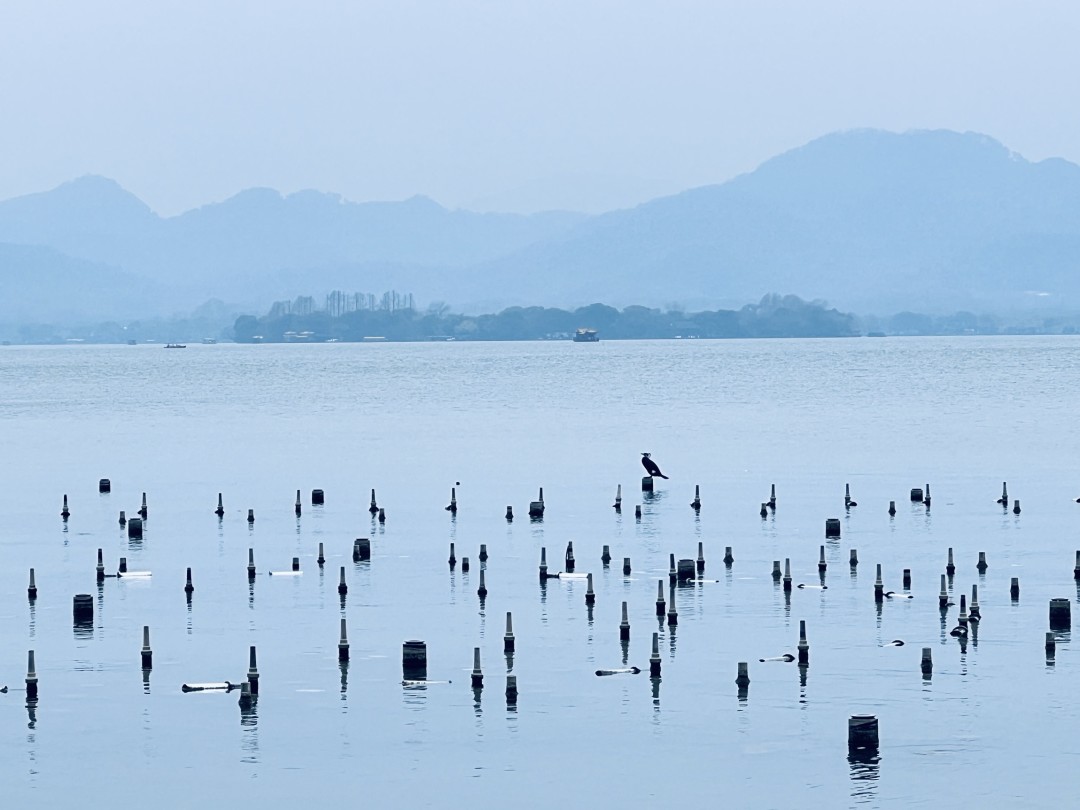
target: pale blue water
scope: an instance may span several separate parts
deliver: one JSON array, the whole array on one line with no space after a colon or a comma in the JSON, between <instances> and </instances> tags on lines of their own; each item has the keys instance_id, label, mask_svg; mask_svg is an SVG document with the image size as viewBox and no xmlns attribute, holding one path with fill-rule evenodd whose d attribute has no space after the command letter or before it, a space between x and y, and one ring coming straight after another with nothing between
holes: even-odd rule
<instances>
[{"instance_id":1,"label":"pale blue water","mask_svg":"<svg viewBox=\"0 0 1080 810\"><path fill-rule=\"evenodd\" d=\"M0 770L6 802L44 807L143 801L165 808L258 801L265 808L339 799L378 807L543 806L591 807L705 800L740 807L948 806L1060 807L1071 796L1079 661L1066 635L1050 667L1042 651L1050 597L1078 598L1072 571L1080 521L1080 440L1072 425L1080 392L1080 340L1037 338L258 346L3 348L0 353L1 548L0 639ZM628 662L646 669L658 578L666 580L668 554L692 558L703 540L711 583L678 592L678 629L660 626L663 678L655 695L647 674L596 678L593 669L621 666L619 602L630 601L632 631ZM948 545L956 554L955 594L977 583L984 619L963 653L942 622L935 599ZM258 644L262 691L254 717L241 718L236 694L181 694L181 683L243 678L249 644ZM827 545L828 591L795 591L787 604L770 576L772 560L791 556L796 581L815 582L825 517L841 517L844 537ZM847 759L846 720L865 711L881 719L880 763L854 766ZM540 546L556 571L572 538L580 571L594 572L598 601L589 619L582 582L536 581ZM453 681L418 690L401 687L401 642L426 639L431 679ZM346 565L352 658L345 683L336 656L339 566ZM507 711L502 636L506 610L514 611L520 703ZM874 563L883 564L886 588L899 590L902 568L912 568L914 600L874 607ZM756 660L796 649L799 619L807 620L811 663L803 686L797 666ZM93 581L97 547L112 572L122 554L151 581ZM134 515L146 490L150 513L144 542L131 544L116 522L119 509ZM41 696L31 723L21 690L28 648L36 650ZM93 593L96 624L90 637L74 636L71 596ZM670 477L643 503L639 454L646 449ZM487 685L478 704L469 685L472 647L481 646ZM138 658L143 624L151 625L154 667L145 688ZM479 543L489 548L485 608L477 599ZM1024 508L1017 517L996 505L1003 479ZM351 562L352 539L372 537L372 562ZM446 567L449 542L474 565L467 575ZM932 510L908 503L908 490L931 483ZM266 577L298 555L305 573L299 579ZM924 683L918 668L921 646L933 647L934 678ZM734 684L737 661L752 661L745 702ZM525 515L541 485L548 511L539 525ZM374 526L366 510L371 486L388 515ZM757 513L775 482L778 510L764 522ZM189 610L182 590L185 566L192 566L196 590ZM244 570L250 545L260 573L250 591ZM41 593L31 608L24 589L32 565ZM460 511L453 521L444 508L457 481ZM704 503L699 517L688 506L697 483ZM58 516L64 492L73 512L66 528ZM212 511L221 490L228 513L220 524ZM327 492L324 508L309 505L315 486ZM844 483L860 506L844 515ZM314 559L321 540L329 559L321 574ZM598 561L605 542L616 559L607 570ZM856 578L846 563L852 546L861 556ZM979 550L991 564L984 578L974 569ZM1008 599L1014 575L1023 589L1018 605ZM303 491L304 515L292 515L297 488ZM720 561L729 544L736 560L729 572ZM100 477L112 479L112 494L97 494ZM621 482L624 513L610 509ZM633 560L632 578L620 575L623 556Z\"/></svg>"}]
</instances>

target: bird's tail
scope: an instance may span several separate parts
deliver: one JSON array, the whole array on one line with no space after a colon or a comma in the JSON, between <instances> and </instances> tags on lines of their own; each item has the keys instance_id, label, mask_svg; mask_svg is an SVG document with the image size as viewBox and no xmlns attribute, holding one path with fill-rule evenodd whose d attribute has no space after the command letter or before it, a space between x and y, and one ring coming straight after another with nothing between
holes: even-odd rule
<instances>
[{"instance_id":1,"label":"bird's tail","mask_svg":"<svg viewBox=\"0 0 1080 810\"><path fill-rule=\"evenodd\" d=\"M661 473L658 473L657 475L662 478L668 481L669 477Z\"/></svg>"}]
</instances>

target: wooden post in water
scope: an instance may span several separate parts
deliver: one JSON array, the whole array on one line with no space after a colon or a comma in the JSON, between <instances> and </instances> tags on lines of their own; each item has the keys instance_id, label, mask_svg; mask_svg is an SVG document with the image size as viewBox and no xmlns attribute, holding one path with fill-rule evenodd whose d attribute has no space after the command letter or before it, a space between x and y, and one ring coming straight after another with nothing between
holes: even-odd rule
<instances>
[{"instance_id":1,"label":"wooden post in water","mask_svg":"<svg viewBox=\"0 0 1080 810\"><path fill-rule=\"evenodd\" d=\"M480 647L474 647L473 664L473 669L471 675L471 684L473 689L483 689L483 675L481 667L480 654Z\"/></svg>"},{"instance_id":2,"label":"wooden post in water","mask_svg":"<svg viewBox=\"0 0 1080 810\"><path fill-rule=\"evenodd\" d=\"M256 645L250 645L249 650L249 669L247 675L247 681L250 686L250 690L253 696L259 695L259 682L260 676L257 668L256 653Z\"/></svg>"},{"instance_id":3,"label":"wooden post in water","mask_svg":"<svg viewBox=\"0 0 1080 810\"><path fill-rule=\"evenodd\" d=\"M748 662L737 662L737 677L735 681L740 690L744 690L748 687L750 680L748 673Z\"/></svg>"},{"instance_id":4,"label":"wooden post in water","mask_svg":"<svg viewBox=\"0 0 1080 810\"><path fill-rule=\"evenodd\" d=\"M518 697L517 679L516 675L508 675L506 677L506 685L505 694L507 706L511 707L516 705Z\"/></svg>"},{"instance_id":5,"label":"wooden post in water","mask_svg":"<svg viewBox=\"0 0 1080 810\"><path fill-rule=\"evenodd\" d=\"M403 678L407 680L427 680L427 651L425 642L417 640L411 640L403 642L402 656Z\"/></svg>"},{"instance_id":6,"label":"wooden post in water","mask_svg":"<svg viewBox=\"0 0 1080 810\"><path fill-rule=\"evenodd\" d=\"M800 620L799 641L797 646L798 662L800 666L808 666L809 658L809 647L806 634L806 624L805 620Z\"/></svg>"},{"instance_id":7,"label":"wooden post in water","mask_svg":"<svg viewBox=\"0 0 1080 810\"><path fill-rule=\"evenodd\" d=\"M623 611L619 628L621 641L628 641L630 638L630 625L628 619L628 603L623 600L621 610Z\"/></svg>"},{"instance_id":8,"label":"wooden post in water","mask_svg":"<svg viewBox=\"0 0 1080 810\"><path fill-rule=\"evenodd\" d=\"M512 613L507 610L506 617L506 630L504 636L504 653L513 653L515 650L515 638L512 626Z\"/></svg>"},{"instance_id":9,"label":"wooden post in water","mask_svg":"<svg viewBox=\"0 0 1080 810\"><path fill-rule=\"evenodd\" d=\"M338 644L338 654L339 662L348 662L350 655L350 646L347 635L347 621L345 617L341 617L340 622L340 638Z\"/></svg>"},{"instance_id":10,"label":"wooden post in water","mask_svg":"<svg viewBox=\"0 0 1080 810\"><path fill-rule=\"evenodd\" d=\"M1071 629L1071 607L1068 599L1060 598L1055 598L1050 600L1049 607L1049 625L1051 630L1056 631L1066 631Z\"/></svg>"},{"instance_id":11,"label":"wooden post in water","mask_svg":"<svg viewBox=\"0 0 1080 810\"><path fill-rule=\"evenodd\" d=\"M28 650L28 659L27 672L25 682L27 697L27 701L36 701L38 698L38 679L36 671L35 654L35 650Z\"/></svg>"},{"instance_id":12,"label":"wooden post in water","mask_svg":"<svg viewBox=\"0 0 1080 810\"><path fill-rule=\"evenodd\" d=\"M879 744L878 721L875 715L852 715L848 722L848 741L849 753L863 752L858 756L867 756L878 750Z\"/></svg>"},{"instance_id":13,"label":"wooden post in water","mask_svg":"<svg viewBox=\"0 0 1080 810\"><path fill-rule=\"evenodd\" d=\"M142 669L147 670L152 669L152 651L150 645L150 630L149 626L144 626L142 638L143 640L142 647L140 652Z\"/></svg>"}]
</instances>

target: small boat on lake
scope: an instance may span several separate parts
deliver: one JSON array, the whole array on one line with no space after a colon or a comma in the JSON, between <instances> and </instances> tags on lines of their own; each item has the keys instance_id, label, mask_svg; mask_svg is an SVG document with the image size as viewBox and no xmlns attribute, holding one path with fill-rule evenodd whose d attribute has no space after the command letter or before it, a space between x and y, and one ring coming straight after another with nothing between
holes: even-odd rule
<instances>
[{"instance_id":1,"label":"small boat on lake","mask_svg":"<svg viewBox=\"0 0 1080 810\"><path fill-rule=\"evenodd\" d=\"M599 340L597 330L589 328L578 328L573 336L573 342L598 342Z\"/></svg>"},{"instance_id":2,"label":"small boat on lake","mask_svg":"<svg viewBox=\"0 0 1080 810\"><path fill-rule=\"evenodd\" d=\"M170 349L182 349L187 347L186 344L169 343L163 348Z\"/></svg>"}]
</instances>

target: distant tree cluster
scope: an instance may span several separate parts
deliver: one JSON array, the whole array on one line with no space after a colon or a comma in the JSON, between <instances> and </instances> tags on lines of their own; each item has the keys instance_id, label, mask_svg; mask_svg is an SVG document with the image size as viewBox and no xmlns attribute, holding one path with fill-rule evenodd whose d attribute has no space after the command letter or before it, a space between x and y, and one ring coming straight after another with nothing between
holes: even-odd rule
<instances>
[{"instance_id":1,"label":"distant tree cluster","mask_svg":"<svg viewBox=\"0 0 1080 810\"><path fill-rule=\"evenodd\" d=\"M736 310L701 311L695 313L630 306L621 310L599 303L572 310L540 307L510 307L496 314L470 315L450 313L445 305L436 303L422 312L412 308L412 296L383 295L384 306L343 310L337 305L321 310L311 310L305 297L303 307L275 305L265 317L243 316L235 320L234 339L238 342L360 341L373 336L395 341L416 341L446 339L467 340L568 340L578 328L596 329L602 339L807 337L845 337L859 334L855 317L829 308L822 302L807 302L795 296L766 295L759 303Z\"/></svg>"}]
</instances>

